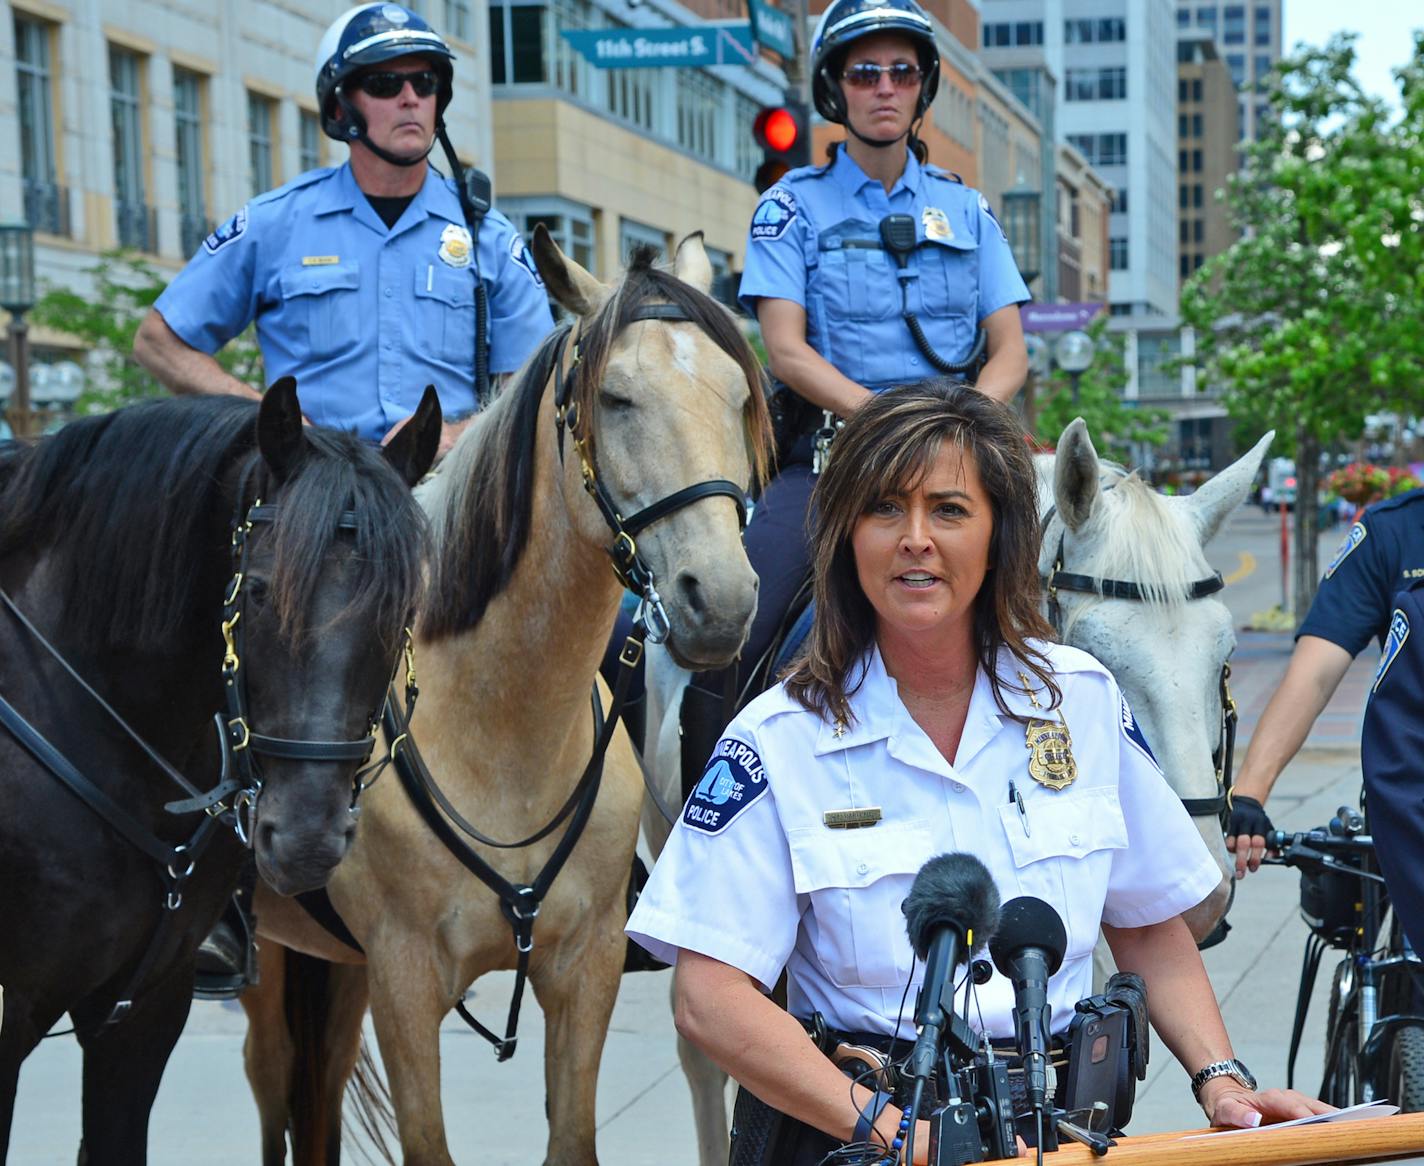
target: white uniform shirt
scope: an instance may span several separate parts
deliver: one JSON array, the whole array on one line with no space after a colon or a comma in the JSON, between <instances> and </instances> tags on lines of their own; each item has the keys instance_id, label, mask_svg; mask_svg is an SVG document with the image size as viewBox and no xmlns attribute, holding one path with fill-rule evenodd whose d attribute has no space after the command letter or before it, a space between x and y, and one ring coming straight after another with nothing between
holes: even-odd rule
<instances>
[{"instance_id":1,"label":"white uniform shirt","mask_svg":"<svg viewBox=\"0 0 1424 1166\"><path fill-rule=\"evenodd\" d=\"M627 927L632 938L668 963L685 947L743 970L768 990L787 967L789 1011L802 1019L819 1010L833 1029L913 1037L914 994L924 976L907 939L901 905L923 863L942 852L970 851L988 867L1003 900L1029 894L1048 901L1064 919L1069 944L1062 968L1049 984L1053 1032L1065 1032L1077 1001L1091 994L1092 952L1101 922L1128 928L1161 922L1199 903L1217 886L1222 874L1151 755L1113 678L1093 657L1067 646L1037 644L1049 657L1064 697L1061 710L1071 736L1078 778L1061 791L1031 779L1025 725L1002 714L982 668L977 677L954 765L949 764L905 709L876 649L857 668L865 677L850 699L854 720L842 731L794 701L780 685L757 698L729 725L657 864ZM995 1037L1013 1037L1011 983L997 973L980 989L971 1021ZM822 824L825 811L880 806L883 818L872 827L833 829ZM1016 713L1056 720L1021 694L1004 692ZM1003 650L1001 673L1017 684L1016 660ZM1024 797L1024 815L1010 800L1010 780Z\"/></svg>"}]
</instances>

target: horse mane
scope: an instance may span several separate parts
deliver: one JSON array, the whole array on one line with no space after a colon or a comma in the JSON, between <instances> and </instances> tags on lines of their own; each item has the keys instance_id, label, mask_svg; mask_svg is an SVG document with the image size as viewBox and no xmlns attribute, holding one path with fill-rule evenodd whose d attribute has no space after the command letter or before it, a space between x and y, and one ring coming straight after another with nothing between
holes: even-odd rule
<instances>
[{"instance_id":1,"label":"horse mane","mask_svg":"<svg viewBox=\"0 0 1424 1166\"><path fill-rule=\"evenodd\" d=\"M281 489L281 502L270 538L275 555L269 594L284 632L298 642L309 633L306 611L345 509L357 512L353 562L360 573L350 603L333 620L369 614L386 621L408 618L420 585L424 538L421 514L385 459L351 435L304 428L305 452L287 482L277 483L257 450L257 403L240 398L203 396L150 400L101 416L82 418L13 457L0 458L0 559L22 553L43 553L55 568L68 636L98 649L172 653L190 645L197 618L218 608L222 597L208 586L214 567L224 578L230 571L229 522L236 508L235 482L249 483L244 505L259 495L271 501Z\"/></svg>"},{"instance_id":2,"label":"horse mane","mask_svg":"<svg viewBox=\"0 0 1424 1166\"><path fill-rule=\"evenodd\" d=\"M509 386L472 427L471 435L457 444L427 496L437 548L421 621L422 636L433 639L453 635L477 625L491 602L508 586L529 539L535 481L537 423L542 400L572 326L565 324L549 335ZM742 422L757 485L765 480L770 459L771 435L761 365L730 313L713 299L654 264L658 249L644 244L634 248L625 275L598 313L578 326L579 363L570 371L569 403L577 408L578 428L592 454L597 449L596 400L616 340L644 303L672 302L738 364L751 387Z\"/></svg>"}]
</instances>

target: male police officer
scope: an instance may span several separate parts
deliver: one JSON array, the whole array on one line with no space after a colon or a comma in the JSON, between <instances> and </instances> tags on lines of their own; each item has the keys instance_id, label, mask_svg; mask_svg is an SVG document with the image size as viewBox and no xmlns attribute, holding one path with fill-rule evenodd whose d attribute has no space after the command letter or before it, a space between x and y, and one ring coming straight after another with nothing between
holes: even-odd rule
<instances>
[{"instance_id":1,"label":"male police officer","mask_svg":"<svg viewBox=\"0 0 1424 1166\"><path fill-rule=\"evenodd\" d=\"M1424 490L1415 490L1370 507L1352 527L1327 569L1308 614L1298 631L1296 646L1284 677L1257 725L1233 788L1231 817L1227 829L1227 845L1235 852L1237 878L1257 869L1265 853L1265 836L1272 826L1263 806L1278 775L1298 751L1355 657L1374 638L1387 645L1396 593L1424 575Z\"/></svg>"},{"instance_id":2,"label":"male police officer","mask_svg":"<svg viewBox=\"0 0 1424 1166\"><path fill-rule=\"evenodd\" d=\"M347 164L309 172L251 201L210 235L144 320L135 341L135 357L173 392L256 394L222 369L211 355L255 320L269 382L289 373L298 377L305 414L315 424L350 429L375 442L414 411L426 384L436 385L446 422L440 450L443 454L477 405L474 377L477 280L487 285L489 371L515 371L553 325L542 284L516 230L498 211L488 212L475 247L452 182L441 177L426 161L452 95L453 53L424 20L396 3L371 3L348 10L329 27L318 48L316 90L324 133L351 146Z\"/></svg>"}]
</instances>

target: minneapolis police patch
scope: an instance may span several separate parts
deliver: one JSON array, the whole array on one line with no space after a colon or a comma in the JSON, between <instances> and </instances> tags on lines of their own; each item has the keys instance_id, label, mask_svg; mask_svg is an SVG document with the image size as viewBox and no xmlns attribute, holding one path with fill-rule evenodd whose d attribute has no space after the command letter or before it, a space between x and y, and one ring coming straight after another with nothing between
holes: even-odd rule
<instances>
[{"instance_id":1,"label":"minneapolis police patch","mask_svg":"<svg viewBox=\"0 0 1424 1166\"><path fill-rule=\"evenodd\" d=\"M517 233L510 238L509 252L512 259L528 273L537 287L544 288L544 283L533 260L532 254L526 247L521 237Z\"/></svg>"},{"instance_id":2,"label":"minneapolis police patch","mask_svg":"<svg viewBox=\"0 0 1424 1166\"><path fill-rule=\"evenodd\" d=\"M1373 682L1371 691L1377 691L1388 670L1402 649L1410 633L1410 624L1407 616L1401 609L1395 608L1393 613L1389 629Z\"/></svg>"},{"instance_id":3,"label":"minneapolis police patch","mask_svg":"<svg viewBox=\"0 0 1424 1166\"><path fill-rule=\"evenodd\" d=\"M204 249L210 254L215 254L221 249L238 238L245 232L248 222L247 208L243 207L204 239Z\"/></svg>"},{"instance_id":4,"label":"minneapolis police patch","mask_svg":"<svg viewBox=\"0 0 1424 1166\"><path fill-rule=\"evenodd\" d=\"M1355 522L1324 572L1324 578L1329 579L1345 560L1367 537L1367 530L1361 522Z\"/></svg>"},{"instance_id":5,"label":"minneapolis police patch","mask_svg":"<svg viewBox=\"0 0 1424 1166\"><path fill-rule=\"evenodd\" d=\"M775 186L768 190L755 210L750 230L750 239L765 241L778 239L784 234L798 213L795 197L784 187Z\"/></svg>"},{"instance_id":6,"label":"minneapolis police patch","mask_svg":"<svg viewBox=\"0 0 1424 1166\"><path fill-rule=\"evenodd\" d=\"M1155 766L1160 767L1148 743L1140 725L1136 720L1124 696L1121 700L1121 726L1124 737Z\"/></svg>"},{"instance_id":7,"label":"minneapolis police patch","mask_svg":"<svg viewBox=\"0 0 1424 1166\"><path fill-rule=\"evenodd\" d=\"M737 816L766 792L767 787L761 761L755 749L743 742L728 737L719 741L704 773L684 808L683 822L687 827L709 834L720 834Z\"/></svg>"}]
</instances>

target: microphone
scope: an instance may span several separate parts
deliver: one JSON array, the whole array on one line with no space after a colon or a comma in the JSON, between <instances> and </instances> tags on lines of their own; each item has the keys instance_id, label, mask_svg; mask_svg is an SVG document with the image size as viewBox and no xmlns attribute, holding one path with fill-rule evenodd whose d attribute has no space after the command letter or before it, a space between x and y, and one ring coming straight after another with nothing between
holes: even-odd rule
<instances>
[{"instance_id":1,"label":"microphone","mask_svg":"<svg viewBox=\"0 0 1424 1166\"><path fill-rule=\"evenodd\" d=\"M927 1081L933 1070L944 1027L953 1013L954 968L968 961L973 945L985 941L993 931L999 908L999 895L991 875L980 860L968 853L951 853L934 857L923 865L902 905L909 942L925 965L925 978L916 1004L915 1021L919 1033L909 1061L909 1075L920 1082Z\"/></svg>"},{"instance_id":2,"label":"microphone","mask_svg":"<svg viewBox=\"0 0 1424 1166\"><path fill-rule=\"evenodd\" d=\"M1031 1108L1040 1114L1047 1105L1047 1067L1050 1042L1050 1010L1047 997L1048 978L1060 969L1067 944L1066 930L1059 914L1049 903L1034 897L1023 895L1005 904L999 916L997 934L990 940L990 952L997 970L1012 981L1015 997L1014 1016L1018 1048L1024 1063L1028 1098Z\"/></svg>"}]
</instances>

